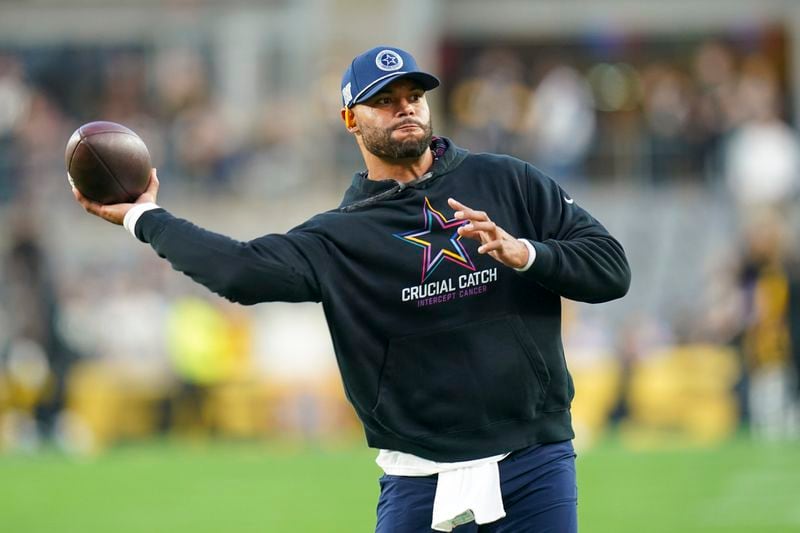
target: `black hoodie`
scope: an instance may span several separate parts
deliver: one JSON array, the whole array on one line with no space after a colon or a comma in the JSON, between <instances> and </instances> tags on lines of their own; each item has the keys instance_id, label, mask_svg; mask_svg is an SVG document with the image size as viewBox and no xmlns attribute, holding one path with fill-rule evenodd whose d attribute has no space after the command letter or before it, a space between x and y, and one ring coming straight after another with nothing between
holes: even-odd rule
<instances>
[{"instance_id":1,"label":"black hoodie","mask_svg":"<svg viewBox=\"0 0 800 533\"><path fill-rule=\"evenodd\" d=\"M363 423L369 446L401 451L442 462L469 460L518 449L529 445L573 438L569 408L574 392L562 349L560 296L584 302L603 302L624 296L630 284L629 267L621 245L553 181L531 165L509 156L469 153L444 139L447 149L428 174L409 184L371 180L357 173L339 208L318 215L287 233L267 235L245 243L203 230L158 208L143 214L136 226L136 234L181 272L230 300L246 304L270 301L322 301L347 396ZM450 197L489 214L491 219L513 236L531 240L537 256L529 271L519 273L476 251L479 243L456 234L458 224L446 201Z\"/></svg>"}]
</instances>

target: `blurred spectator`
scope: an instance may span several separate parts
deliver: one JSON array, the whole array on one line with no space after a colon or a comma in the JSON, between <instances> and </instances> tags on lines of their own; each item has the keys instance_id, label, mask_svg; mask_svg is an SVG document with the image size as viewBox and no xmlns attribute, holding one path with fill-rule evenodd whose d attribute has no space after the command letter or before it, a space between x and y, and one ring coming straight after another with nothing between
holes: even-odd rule
<instances>
[{"instance_id":1,"label":"blurred spectator","mask_svg":"<svg viewBox=\"0 0 800 533\"><path fill-rule=\"evenodd\" d=\"M254 120L252 131L248 136L247 147L247 154L232 154L227 160L236 166L239 175L246 177L250 189L271 197L278 194L293 190L304 185L303 174L311 169L301 169L296 147L306 142L302 128L301 119L304 109L292 95L267 101L251 116ZM314 143L321 151L330 142L338 142L330 139L318 139L322 136L333 137L348 132L342 126L338 113L329 108L318 112L327 114L313 126L321 129L309 135L318 137ZM319 169L319 174L327 179L335 179L335 174L327 164L325 169ZM343 146L339 153L331 154L333 159L346 160L347 150ZM352 173L354 165L348 165L346 173Z\"/></svg>"},{"instance_id":2,"label":"blurred spectator","mask_svg":"<svg viewBox=\"0 0 800 533\"><path fill-rule=\"evenodd\" d=\"M736 72L733 54L730 48L720 41L712 39L701 44L696 50L692 63L692 72L696 89L695 100L693 104L693 140L696 144L701 165L707 182L711 182L722 173L721 144L724 135L731 126L736 107Z\"/></svg>"},{"instance_id":3,"label":"blurred spectator","mask_svg":"<svg viewBox=\"0 0 800 533\"><path fill-rule=\"evenodd\" d=\"M795 408L795 420L798 425L798 431L800 431L800 262L796 256L789 266L789 308L788 313L790 336L791 355L792 354L790 363L794 381L793 401Z\"/></svg>"},{"instance_id":4,"label":"blurred spectator","mask_svg":"<svg viewBox=\"0 0 800 533\"><path fill-rule=\"evenodd\" d=\"M166 147L164 174L193 185L195 189L206 193L226 188L231 184L233 173L237 170L243 153L251 148L242 132L232 126L232 122L218 103L218 96L212 91L209 67L203 55L197 50L190 48L172 48L161 53L156 57L155 68L156 109L162 121L160 125L166 135L165 141ZM250 126L254 122L255 114L249 113Z\"/></svg>"},{"instance_id":5,"label":"blurred spectator","mask_svg":"<svg viewBox=\"0 0 800 533\"><path fill-rule=\"evenodd\" d=\"M791 263L785 227L775 211L763 211L750 220L746 229L744 247L739 276L740 289L743 293L741 319L741 348L747 374L746 395L750 426L755 436L768 439L792 437L797 435L797 409L795 393L796 388L790 332L790 281L798 274L789 270Z\"/></svg>"},{"instance_id":6,"label":"blurred spectator","mask_svg":"<svg viewBox=\"0 0 800 533\"><path fill-rule=\"evenodd\" d=\"M451 109L456 126L459 131L458 136L466 147L478 151L498 151L508 153L517 143L530 91L523 78L524 65L513 51L490 48L479 55L469 67L473 71L455 84L451 98Z\"/></svg>"},{"instance_id":7,"label":"blurred spectator","mask_svg":"<svg viewBox=\"0 0 800 533\"><path fill-rule=\"evenodd\" d=\"M774 70L762 56L752 56L746 61L737 89L737 104L735 118L737 125L726 146L726 176L729 187L739 205L745 210L762 207L787 205L796 195L800 181L800 147L796 133L779 118L778 87Z\"/></svg>"},{"instance_id":8,"label":"blurred spectator","mask_svg":"<svg viewBox=\"0 0 800 533\"><path fill-rule=\"evenodd\" d=\"M95 309L96 315L89 326L96 330L94 348L111 365L133 382L147 383L154 387L159 385L163 388L164 377L169 375L169 364L164 346L163 324L166 319L169 303L162 291L158 291L157 287L134 279L134 272L118 271L104 288L104 301Z\"/></svg>"},{"instance_id":9,"label":"blurred spectator","mask_svg":"<svg viewBox=\"0 0 800 533\"><path fill-rule=\"evenodd\" d=\"M532 161L550 175L559 180L583 177L583 164L595 132L595 121L594 102L591 90L583 76L574 68L565 64L560 64L551 69L543 78L532 94L525 125L529 128L533 152Z\"/></svg>"},{"instance_id":10,"label":"blurred spectator","mask_svg":"<svg viewBox=\"0 0 800 533\"><path fill-rule=\"evenodd\" d=\"M652 180L656 183L666 183L677 178L683 178L692 171L688 157L689 147L687 134L689 125L691 107L689 80L682 72L672 65L658 63L646 67L642 75L643 83L643 110L645 127L649 140L649 172Z\"/></svg>"},{"instance_id":11,"label":"blurred spectator","mask_svg":"<svg viewBox=\"0 0 800 533\"><path fill-rule=\"evenodd\" d=\"M182 112L173 122L170 134L176 160L175 173L202 191L216 191L229 184L231 178L232 164L236 162L233 134L221 109L211 104L204 104Z\"/></svg>"},{"instance_id":12,"label":"blurred spectator","mask_svg":"<svg viewBox=\"0 0 800 533\"><path fill-rule=\"evenodd\" d=\"M128 124L137 120L139 116L145 112L144 107L146 103L146 66L144 58L139 54L120 54L105 65L103 81L103 99L100 105L100 116L107 120Z\"/></svg>"},{"instance_id":13,"label":"blurred spectator","mask_svg":"<svg viewBox=\"0 0 800 533\"><path fill-rule=\"evenodd\" d=\"M165 139L164 124L158 120L157 111L148 92L148 58L141 53L119 53L112 56L104 65L102 83L103 91L96 118L121 123L135 131L146 143L154 165L159 166L164 159L164 147ZM174 77L179 78L181 73L175 72ZM87 122L86 118L80 122Z\"/></svg>"},{"instance_id":14,"label":"blurred spectator","mask_svg":"<svg viewBox=\"0 0 800 533\"><path fill-rule=\"evenodd\" d=\"M0 202L6 201L15 194L17 187L16 181L22 161L17 145L15 131L27 113L31 98L30 91L23 78L24 74L22 65L14 56L0 54Z\"/></svg>"},{"instance_id":15,"label":"blurred spectator","mask_svg":"<svg viewBox=\"0 0 800 533\"><path fill-rule=\"evenodd\" d=\"M165 49L155 56L155 87L159 115L167 121L174 119L182 112L205 103L210 99L210 91L207 68L200 53L194 49L186 47Z\"/></svg>"},{"instance_id":16,"label":"blurred spectator","mask_svg":"<svg viewBox=\"0 0 800 533\"><path fill-rule=\"evenodd\" d=\"M67 190L64 160L64 150L69 133L62 110L40 90L36 89L31 91L29 104L26 114L20 122L15 131L16 140L15 147L19 152L20 164L15 166L17 172L12 178L15 184L16 198L30 203L30 208L34 210L50 201L55 191L62 193Z\"/></svg>"},{"instance_id":17,"label":"blurred spectator","mask_svg":"<svg viewBox=\"0 0 800 533\"><path fill-rule=\"evenodd\" d=\"M634 370L645 360L663 350L667 349L675 344L674 335L669 324L664 321L646 316L631 316L623 326L619 334L619 346L617 352L620 362L620 377L617 401L610 414L610 421L615 424L619 424L629 416L631 408L632 382Z\"/></svg>"},{"instance_id":18,"label":"blurred spectator","mask_svg":"<svg viewBox=\"0 0 800 533\"><path fill-rule=\"evenodd\" d=\"M209 297L189 297L178 300L171 309L167 318L166 344L174 372L179 382L179 387L171 407L171 426L178 431L193 434L213 431L217 426L210 403L212 390L216 386L243 374L250 365L249 322L241 313L225 312L232 309L231 304L215 299L211 301Z\"/></svg>"},{"instance_id":19,"label":"blurred spectator","mask_svg":"<svg viewBox=\"0 0 800 533\"><path fill-rule=\"evenodd\" d=\"M58 290L44 249L37 235L37 230L26 215L22 215L13 222L11 243L5 255L3 303L7 311L8 329L2 353L9 382L17 384L16 390L21 397L18 407L31 410L28 414L35 420L38 435L45 438L51 437L59 415L64 406L67 378L75 355L65 342L59 330L60 307Z\"/></svg>"}]
</instances>

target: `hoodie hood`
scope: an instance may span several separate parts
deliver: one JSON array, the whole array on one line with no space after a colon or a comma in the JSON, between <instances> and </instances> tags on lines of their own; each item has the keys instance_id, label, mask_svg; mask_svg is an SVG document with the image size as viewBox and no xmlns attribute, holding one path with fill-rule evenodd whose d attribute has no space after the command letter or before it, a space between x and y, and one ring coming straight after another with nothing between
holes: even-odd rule
<instances>
[{"instance_id":1,"label":"hoodie hood","mask_svg":"<svg viewBox=\"0 0 800 533\"><path fill-rule=\"evenodd\" d=\"M369 179L365 170L355 173L350 187L347 189L340 205L340 209L348 211L371 204L394 194L408 187L422 187L457 168L468 155L468 151L453 144L447 137L435 137L432 144L443 143L444 147L443 153L435 159L431 169L418 179L405 183L399 183L392 179L378 181Z\"/></svg>"}]
</instances>

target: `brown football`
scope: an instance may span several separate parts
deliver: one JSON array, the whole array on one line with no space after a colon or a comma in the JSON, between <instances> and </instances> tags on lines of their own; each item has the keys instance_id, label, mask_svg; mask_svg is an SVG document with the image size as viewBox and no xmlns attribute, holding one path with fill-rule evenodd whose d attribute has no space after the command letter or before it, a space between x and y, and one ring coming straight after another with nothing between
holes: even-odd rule
<instances>
[{"instance_id":1,"label":"brown football","mask_svg":"<svg viewBox=\"0 0 800 533\"><path fill-rule=\"evenodd\" d=\"M97 121L82 125L73 133L66 146L65 161L69 178L75 187L87 198L105 204L132 202L144 192L148 184L152 165L148 149L140 137L127 127L113 122Z\"/></svg>"}]
</instances>

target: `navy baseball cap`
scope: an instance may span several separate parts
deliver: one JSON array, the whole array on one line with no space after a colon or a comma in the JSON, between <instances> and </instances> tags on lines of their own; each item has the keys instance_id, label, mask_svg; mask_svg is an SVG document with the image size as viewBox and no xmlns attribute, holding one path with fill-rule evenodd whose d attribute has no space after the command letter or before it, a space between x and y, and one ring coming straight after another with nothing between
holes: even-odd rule
<instances>
[{"instance_id":1,"label":"navy baseball cap","mask_svg":"<svg viewBox=\"0 0 800 533\"><path fill-rule=\"evenodd\" d=\"M438 87L440 83L436 77L420 70L415 60L411 54L401 49L387 46L377 46L354 58L350 65L346 70L342 78L341 89L343 105L349 108L372 97L389 83L399 78L409 78L418 82L425 91Z\"/></svg>"}]
</instances>

